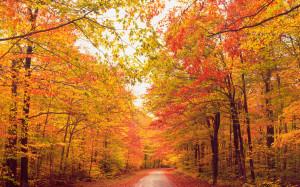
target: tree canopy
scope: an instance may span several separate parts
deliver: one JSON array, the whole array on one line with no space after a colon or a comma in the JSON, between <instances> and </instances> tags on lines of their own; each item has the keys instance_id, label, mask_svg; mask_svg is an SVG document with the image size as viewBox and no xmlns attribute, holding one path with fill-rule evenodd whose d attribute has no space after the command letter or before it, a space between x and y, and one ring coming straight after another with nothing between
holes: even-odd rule
<instances>
[{"instance_id":1,"label":"tree canopy","mask_svg":"<svg viewBox=\"0 0 300 187\"><path fill-rule=\"evenodd\" d=\"M65 184L81 180L89 181L105 177L111 178L129 171L143 168L172 167L196 177L206 179L213 184L293 185L299 183L299 138L300 100L299 80L300 57L299 16L300 4L299 0L229 0L212 0L176 1L171 9L167 9L163 0L90 1L38 0L5 0L0 2L0 176L0 184L7 186L36 186ZM136 97L130 88L140 81L147 81L151 86L145 96L143 108L133 105ZM162 15L166 16L154 28L153 20Z\"/></svg>"}]
</instances>

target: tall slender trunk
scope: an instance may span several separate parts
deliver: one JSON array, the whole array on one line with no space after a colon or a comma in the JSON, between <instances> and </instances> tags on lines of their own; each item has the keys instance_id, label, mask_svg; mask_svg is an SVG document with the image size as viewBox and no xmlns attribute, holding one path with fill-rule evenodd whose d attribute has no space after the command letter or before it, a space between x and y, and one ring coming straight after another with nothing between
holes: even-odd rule
<instances>
[{"instance_id":1,"label":"tall slender trunk","mask_svg":"<svg viewBox=\"0 0 300 187\"><path fill-rule=\"evenodd\" d=\"M50 180L52 184L53 176L52 178L53 174L53 156L52 158L54 147L53 149L53 145L50 145L50 149L49 160L49 170Z\"/></svg>"},{"instance_id":2,"label":"tall slender trunk","mask_svg":"<svg viewBox=\"0 0 300 187\"><path fill-rule=\"evenodd\" d=\"M129 168L129 155L130 151L128 148L127 154L126 163L125 172L127 172Z\"/></svg>"},{"instance_id":3,"label":"tall slender trunk","mask_svg":"<svg viewBox=\"0 0 300 187\"><path fill-rule=\"evenodd\" d=\"M242 82L243 86L242 86L244 101L244 109L246 118L247 128L248 141L249 151L249 157L250 167L252 182L255 182L255 174L254 170L253 155L253 150L251 136L250 121L248 109L247 96L246 92L245 77L244 72L242 75Z\"/></svg>"},{"instance_id":4,"label":"tall slender trunk","mask_svg":"<svg viewBox=\"0 0 300 187\"><path fill-rule=\"evenodd\" d=\"M144 168L147 168L147 154L145 152L144 157Z\"/></svg>"},{"instance_id":5,"label":"tall slender trunk","mask_svg":"<svg viewBox=\"0 0 300 187\"><path fill-rule=\"evenodd\" d=\"M107 152L106 151L108 147L108 143L107 136L105 136L104 145L105 154L103 166L105 173L109 172L107 170L107 161L106 163L107 159Z\"/></svg>"},{"instance_id":6,"label":"tall slender trunk","mask_svg":"<svg viewBox=\"0 0 300 187\"><path fill-rule=\"evenodd\" d=\"M197 150L198 154L197 152L198 158L197 157L198 170L199 175L202 171L201 156L202 156L200 148L200 146L198 143L197 146ZM201 145L201 149L202 149L202 143Z\"/></svg>"},{"instance_id":7,"label":"tall slender trunk","mask_svg":"<svg viewBox=\"0 0 300 187\"><path fill-rule=\"evenodd\" d=\"M90 161L89 174L90 179L91 177L91 171L93 162L94 150L94 141L92 141L92 145L91 154Z\"/></svg>"},{"instance_id":8,"label":"tall slender trunk","mask_svg":"<svg viewBox=\"0 0 300 187\"><path fill-rule=\"evenodd\" d=\"M17 117L17 103L16 99L17 95L17 88L18 76L17 78L18 73L18 69L17 65L18 61L14 60L12 60L11 73L12 82L11 89L11 94L12 102L10 110L9 120L10 124L8 131L8 135L10 135L10 137L8 137L6 144L5 142L6 162L7 167L8 165L8 170L9 170L7 175L10 179L6 180L5 182L5 186L9 187L13 187L17 186L15 182L16 182L17 170L17 162L16 155L15 150L16 152L17 138L17 129L18 127L17 122L18 124Z\"/></svg>"},{"instance_id":9,"label":"tall slender trunk","mask_svg":"<svg viewBox=\"0 0 300 187\"><path fill-rule=\"evenodd\" d=\"M161 163L162 161L159 157L159 160L158 167L161 168Z\"/></svg>"},{"instance_id":10,"label":"tall slender trunk","mask_svg":"<svg viewBox=\"0 0 300 187\"><path fill-rule=\"evenodd\" d=\"M66 152L66 157L64 158L66 158L64 166L64 173L65 173L67 165L68 165L68 159L70 150L70 146L72 141L73 135L74 135L77 124L78 123L74 124L73 128L71 130L70 128L70 133L68 134L70 134L69 138L68 145Z\"/></svg>"},{"instance_id":11,"label":"tall slender trunk","mask_svg":"<svg viewBox=\"0 0 300 187\"><path fill-rule=\"evenodd\" d=\"M280 102L280 112L282 115L283 111L284 105L283 103L281 91L281 79L279 74L277 73L276 77L277 79L277 86ZM284 175L283 177L285 180L286 176L286 172L285 172L287 164L287 145L285 145L283 149L283 158L282 160L283 164L282 168L284 171ZM279 117L280 124L278 136L279 135L283 132L281 131L284 130L284 133L288 133L287 126L286 122L284 122L284 118L283 117Z\"/></svg>"},{"instance_id":12,"label":"tall slender trunk","mask_svg":"<svg viewBox=\"0 0 300 187\"><path fill-rule=\"evenodd\" d=\"M213 184L214 186L217 182L218 172L218 159L219 161L218 154L219 150L218 137L218 132L220 125L220 112L217 112L215 115L213 126L213 135L209 136L211 137L212 157L212 161L213 175Z\"/></svg>"},{"instance_id":13,"label":"tall slender trunk","mask_svg":"<svg viewBox=\"0 0 300 187\"><path fill-rule=\"evenodd\" d=\"M25 82L23 106L23 112L24 116L21 121L21 151L23 154L21 158L21 173L20 186L25 187L29 186L28 185L28 158L27 154L28 150L27 145L28 147L28 124L30 108L30 99L29 90L30 82L29 80L31 76L31 57L29 56L30 57L26 57L25 66L25 73L26 71L25 78ZM33 52L33 48L30 44L27 49L27 55L31 55Z\"/></svg>"},{"instance_id":14,"label":"tall slender trunk","mask_svg":"<svg viewBox=\"0 0 300 187\"><path fill-rule=\"evenodd\" d=\"M42 136L44 140L46 129L46 127L48 123L50 109L52 104L52 100L53 98L54 97L50 96L49 106L48 106L45 122L44 123L42 135Z\"/></svg>"},{"instance_id":15,"label":"tall slender trunk","mask_svg":"<svg viewBox=\"0 0 300 187\"><path fill-rule=\"evenodd\" d=\"M233 165L232 161L233 159L233 155L232 142L232 127L230 124L229 135L229 145L230 155L228 161L228 167L229 165L231 169ZM232 121L232 119L229 120ZM230 117L231 119L231 116Z\"/></svg>"},{"instance_id":16,"label":"tall slender trunk","mask_svg":"<svg viewBox=\"0 0 300 187\"><path fill-rule=\"evenodd\" d=\"M23 115L24 115L21 121L21 153L22 151L23 155L21 158L21 170L20 183L20 187L27 187L29 186L28 181L28 155L27 157L28 149L28 130L30 106L30 99L29 90L30 86L31 70L31 66L33 50L33 46L31 42L30 42L27 47L27 51L26 52L27 56L25 59L25 63L24 67L25 71L24 93L23 108ZM29 14L30 18L31 26L31 31L34 31L36 26L35 27L36 18L38 13L38 9L37 9L33 12L29 7L28 9Z\"/></svg>"},{"instance_id":17,"label":"tall slender trunk","mask_svg":"<svg viewBox=\"0 0 300 187\"><path fill-rule=\"evenodd\" d=\"M189 145L187 142L186 147L186 153L185 162L186 160L185 165L188 166L189 166Z\"/></svg>"},{"instance_id":18,"label":"tall slender trunk","mask_svg":"<svg viewBox=\"0 0 300 187\"><path fill-rule=\"evenodd\" d=\"M40 155L42 156L38 157L37 161L36 170L36 176L39 176L40 175L40 171L43 160L44 160L43 149L39 149L41 150L38 150ZM50 110L52 102L52 97L50 97L50 101L48 107L46 117L43 128L42 133L42 140L44 140L46 131L46 127L48 123L49 115Z\"/></svg>"},{"instance_id":19,"label":"tall slender trunk","mask_svg":"<svg viewBox=\"0 0 300 187\"><path fill-rule=\"evenodd\" d=\"M287 168L287 148L288 148L286 144L284 147L284 153L283 166L283 170L286 170ZM288 123L284 123L284 132L287 133L288 133L287 124Z\"/></svg>"},{"instance_id":20,"label":"tall slender trunk","mask_svg":"<svg viewBox=\"0 0 300 187\"><path fill-rule=\"evenodd\" d=\"M274 144L274 133L273 116L273 112L270 106L270 101L269 94L271 91L271 71L272 70L268 69L264 78L265 88L266 98L265 100L267 117L269 118L270 124L267 125L267 146L269 150L268 151L267 156L267 160L268 168L271 169L275 168L275 163L274 156L271 150L271 146L273 142Z\"/></svg>"},{"instance_id":21,"label":"tall slender trunk","mask_svg":"<svg viewBox=\"0 0 300 187\"><path fill-rule=\"evenodd\" d=\"M63 141L64 144L66 143L67 136L69 127L70 119L70 114L71 116L70 112L68 115L65 131L65 133ZM65 145L64 145L63 145L61 154L60 165L60 173L61 173L63 168L62 167L64 160Z\"/></svg>"},{"instance_id":22,"label":"tall slender trunk","mask_svg":"<svg viewBox=\"0 0 300 187\"><path fill-rule=\"evenodd\" d=\"M198 155L199 151L198 152L199 146L197 142L194 146L194 163L195 169L197 167L199 162L198 163L199 160L199 156L201 155Z\"/></svg>"},{"instance_id":23,"label":"tall slender trunk","mask_svg":"<svg viewBox=\"0 0 300 187\"><path fill-rule=\"evenodd\" d=\"M243 177L243 181L246 182L246 181L245 160L244 155L243 141L241 135L240 123L239 120L238 111L235 100L235 88L233 87L233 83L231 75L228 75L227 83L228 85L229 91L228 96L230 107L230 112L232 121L233 139L235 151L234 158L235 156L235 164L237 171L239 177Z\"/></svg>"},{"instance_id":24,"label":"tall slender trunk","mask_svg":"<svg viewBox=\"0 0 300 187\"><path fill-rule=\"evenodd\" d=\"M241 152L239 143L238 126L239 128L236 113L233 111L231 111L232 118L233 122L233 139L235 151L234 158L235 156L235 164L237 167L237 169L239 177L244 176L244 170L243 168L241 154L244 154L242 153Z\"/></svg>"},{"instance_id":25,"label":"tall slender trunk","mask_svg":"<svg viewBox=\"0 0 300 187\"><path fill-rule=\"evenodd\" d=\"M200 157L199 170L198 168L199 173L203 171L204 164L201 162L203 162L202 159L204 159L205 153L205 144L203 143L201 143L201 148L199 150L199 159Z\"/></svg>"},{"instance_id":26,"label":"tall slender trunk","mask_svg":"<svg viewBox=\"0 0 300 187\"><path fill-rule=\"evenodd\" d=\"M240 144L239 143L240 147L241 161L242 163L241 164L242 168L243 180L245 183L247 180L246 174L245 159L245 154L243 144L243 140L241 134L241 129L239 120L237 112L237 108L235 111L236 111L237 121L238 122L237 126L238 136Z\"/></svg>"}]
</instances>

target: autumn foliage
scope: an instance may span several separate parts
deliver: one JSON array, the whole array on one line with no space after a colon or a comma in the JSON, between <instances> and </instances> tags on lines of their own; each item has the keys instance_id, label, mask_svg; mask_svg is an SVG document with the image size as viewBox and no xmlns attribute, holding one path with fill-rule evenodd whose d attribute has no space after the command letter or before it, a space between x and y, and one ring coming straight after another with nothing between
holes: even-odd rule
<instances>
[{"instance_id":1,"label":"autumn foliage","mask_svg":"<svg viewBox=\"0 0 300 187\"><path fill-rule=\"evenodd\" d=\"M167 10L166 2L158 0L144 1L136 0L114 1L93 0L89 1L39 0L5 0L0 3L0 184L11 187L62 185L80 180L89 181L112 178L130 171L142 168L173 167L184 173L207 180L210 184L257 185L287 185L299 183L300 95L299 84L300 70L299 53L300 47L299 20L300 0L212 0L176 1L171 9ZM130 87L143 79L151 84L145 99L145 110L133 105L135 97ZM154 30L151 25L152 21L162 14L166 15ZM195 184L199 179L190 181Z\"/></svg>"},{"instance_id":2,"label":"autumn foliage","mask_svg":"<svg viewBox=\"0 0 300 187\"><path fill-rule=\"evenodd\" d=\"M158 129L163 129L160 139L173 148L165 157L172 166L186 173L208 179L215 184L220 181L238 185L245 183L262 184L277 184L282 185L299 181L299 107L299 28L299 1L283 1L279 0L261 1L195 1L190 2L184 1L177 4L170 13L166 16L158 30L165 45L148 61L148 67L153 85L147 96L147 108L157 117L152 125Z\"/></svg>"},{"instance_id":3,"label":"autumn foliage","mask_svg":"<svg viewBox=\"0 0 300 187\"><path fill-rule=\"evenodd\" d=\"M133 96L128 86L129 82L134 82L136 75L128 71L134 66L133 62L124 54L120 56L125 48L125 43L120 37L123 33L115 28L115 21L124 29L139 29L135 22L138 17L148 12L136 8L144 5L138 1L119 2L99 1L9 1L0 1L0 23L1 27L0 36L0 84L1 88L0 101L0 184L7 186L38 186L63 184L80 180L93 180L105 177L111 178L131 170L138 169L142 162L144 145L141 140L141 127L137 121L145 116L133 104ZM118 19L108 20L100 17L113 9ZM118 11L124 11L120 17ZM98 50L98 55L93 51ZM93 46L88 49L87 45ZM149 32L144 28L145 33Z\"/></svg>"}]
</instances>

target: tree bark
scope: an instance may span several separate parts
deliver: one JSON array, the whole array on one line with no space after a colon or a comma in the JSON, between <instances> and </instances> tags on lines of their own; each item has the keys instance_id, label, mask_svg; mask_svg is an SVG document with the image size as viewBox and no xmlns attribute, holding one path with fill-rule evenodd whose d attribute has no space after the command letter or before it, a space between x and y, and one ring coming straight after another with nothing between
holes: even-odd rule
<instances>
[{"instance_id":1,"label":"tree bark","mask_svg":"<svg viewBox=\"0 0 300 187\"><path fill-rule=\"evenodd\" d=\"M68 159L70 147L71 143L73 139L72 139L75 132L76 127L78 123L77 121L73 126L72 130L70 127L70 129L68 145L66 152L66 157L64 158L66 158L64 166L64 173L65 173L67 165L68 165Z\"/></svg>"},{"instance_id":2,"label":"tree bark","mask_svg":"<svg viewBox=\"0 0 300 187\"><path fill-rule=\"evenodd\" d=\"M248 141L249 151L249 159L250 167L252 182L255 182L255 174L254 169L253 156L253 152L251 136L250 121L248 109L247 96L246 92L245 77L244 72L242 75L242 82L243 86L242 87L243 91L244 103L244 109L246 118L247 128Z\"/></svg>"},{"instance_id":3,"label":"tree bark","mask_svg":"<svg viewBox=\"0 0 300 187\"><path fill-rule=\"evenodd\" d=\"M213 126L213 135L209 136L211 137L212 157L212 161L213 175L213 184L214 186L217 182L218 172L218 159L219 161L218 154L219 150L218 137L218 132L220 125L220 112L217 112L215 115Z\"/></svg>"},{"instance_id":4,"label":"tree bark","mask_svg":"<svg viewBox=\"0 0 300 187\"><path fill-rule=\"evenodd\" d=\"M90 179L91 177L91 171L93 162L94 150L94 141L92 141L92 145L91 154L90 161L89 174Z\"/></svg>"},{"instance_id":5,"label":"tree bark","mask_svg":"<svg viewBox=\"0 0 300 187\"><path fill-rule=\"evenodd\" d=\"M8 172L7 177L11 178L5 181L5 186L9 187L13 187L17 186L15 182L16 182L17 170L17 162L16 155L15 150L16 152L17 138L17 127L18 129L17 120L17 103L16 99L17 95L17 88L18 76L17 78L18 73L18 69L17 64L18 66L18 61L14 60L12 60L11 73L11 77L12 81L11 90L12 106L11 104L9 119L10 125L8 129L8 135L10 135L7 140L5 146L6 158L6 164L8 167Z\"/></svg>"},{"instance_id":6,"label":"tree bark","mask_svg":"<svg viewBox=\"0 0 300 187\"><path fill-rule=\"evenodd\" d=\"M25 59L25 63L24 67L25 71L25 80L23 107L23 115L24 115L21 121L21 153L22 151L23 155L21 158L21 170L20 183L20 187L27 187L29 186L28 181L28 155L27 157L28 149L28 126L30 107L30 99L29 90L30 86L31 70L31 64L32 60L33 48L32 43L29 43L27 47L27 53L26 51L27 56ZM31 26L31 31L34 31L36 26L35 27L36 18L38 13L38 9L37 9L33 12L29 7L28 9L29 14L30 18Z\"/></svg>"},{"instance_id":7,"label":"tree bark","mask_svg":"<svg viewBox=\"0 0 300 187\"><path fill-rule=\"evenodd\" d=\"M203 171L203 166L204 166L202 162L203 157L204 159L205 153L205 144L203 143L201 143L201 148L199 150L199 159L200 157L199 170L198 168L199 173Z\"/></svg>"},{"instance_id":8,"label":"tree bark","mask_svg":"<svg viewBox=\"0 0 300 187\"><path fill-rule=\"evenodd\" d=\"M25 78L24 98L23 105L23 112L24 116L21 121L21 151L23 155L22 154L21 161L21 171L20 186L23 187L27 187L28 185L28 158L27 154L28 150L28 124L30 108L30 96L28 91L30 86L29 80L31 76L31 57L29 56L30 57L26 57L25 66L25 73L26 71ZM31 55L33 52L33 48L30 44L27 49L27 55Z\"/></svg>"},{"instance_id":9,"label":"tree bark","mask_svg":"<svg viewBox=\"0 0 300 187\"><path fill-rule=\"evenodd\" d=\"M244 154L243 141L241 136L241 132L239 119L237 105L236 107L235 92L235 88L233 87L233 83L231 75L229 73L227 80L228 87L229 91L228 96L230 107L230 112L232 121L232 125L234 148L235 152L234 156L235 164L237 171L239 177L243 177L243 181L246 182L246 178L245 163Z\"/></svg>"},{"instance_id":10,"label":"tree bark","mask_svg":"<svg viewBox=\"0 0 300 187\"><path fill-rule=\"evenodd\" d=\"M274 143L274 134L273 115L273 111L271 110L270 103L270 99L268 95L271 91L271 71L269 68L266 73L266 77L264 77L265 89L266 97L265 101L266 107L266 112L268 119L269 117L270 124L267 125L267 146L269 150L268 151L267 156L267 160L268 168L271 169L275 168L275 163L274 156L271 150L272 143Z\"/></svg>"},{"instance_id":11,"label":"tree bark","mask_svg":"<svg viewBox=\"0 0 300 187\"><path fill-rule=\"evenodd\" d=\"M70 115L71 115L69 112L66 125L64 138L63 141L64 144L66 143L67 136L69 127L70 119ZM61 155L60 164L60 173L61 173L63 168L62 167L64 160L65 144L64 146L63 144ZM72 104L72 101L71 102Z\"/></svg>"},{"instance_id":12,"label":"tree bark","mask_svg":"<svg viewBox=\"0 0 300 187\"><path fill-rule=\"evenodd\" d=\"M146 170L147 166L147 154L145 152L144 157L144 167Z\"/></svg>"},{"instance_id":13,"label":"tree bark","mask_svg":"<svg viewBox=\"0 0 300 187\"><path fill-rule=\"evenodd\" d=\"M284 147L284 152L283 167L284 172L287 168L287 150L288 148L286 144ZM284 123L284 132L287 133L288 133L287 124L288 123Z\"/></svg>"}]
</instances>

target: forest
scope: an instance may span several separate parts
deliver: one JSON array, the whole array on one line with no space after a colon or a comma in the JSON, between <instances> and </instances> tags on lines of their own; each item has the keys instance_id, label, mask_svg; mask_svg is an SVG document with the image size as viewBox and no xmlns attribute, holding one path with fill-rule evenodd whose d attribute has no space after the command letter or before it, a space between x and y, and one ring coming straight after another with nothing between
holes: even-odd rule
<instances>
[{"instance_id":1,"label":"forest","mask_svg":"<svg viewBox=\"0 0 300 187\"><path fill-rule=\"evenodd\" d=\"M84 181L88 182L107 178L111 179L132 171L155 168L167 167L195 178L207 181L212 185L247 186L300 186L300 28L300 0L172 0L66 0L1 0L0 5L0 186L10 187L47 186L62 185ZM148 83L147 93L141 96L136 95L134 89L142 83ZM138 99L143 100L142 107L135 104Z\"/></svg>"}]
</instances>

